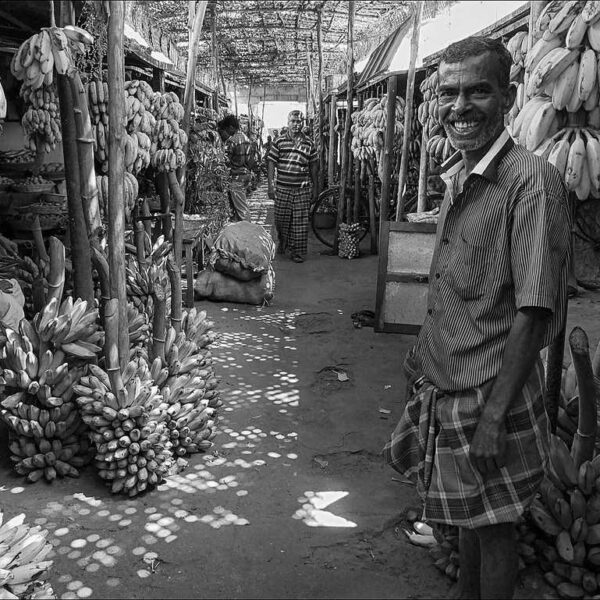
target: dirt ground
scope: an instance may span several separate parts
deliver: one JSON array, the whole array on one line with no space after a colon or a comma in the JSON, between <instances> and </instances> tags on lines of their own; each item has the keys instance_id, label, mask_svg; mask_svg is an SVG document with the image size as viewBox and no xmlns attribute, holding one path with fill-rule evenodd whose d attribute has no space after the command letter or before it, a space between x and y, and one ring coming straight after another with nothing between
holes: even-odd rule
<instances>
[{"instance_id":1,"label":"dirt ground","mask_svg":"<svg viewBox=\"0 0 600 600\"><path fill-rule=\"evenodd\" d=\"M25 511L28 521L49 529L56 553L50 579L59 598L421 598L446 597L450 583L434 567L427 550L407 544L400 527L407 509L419 506L415 490L395 480L395 473L384 464L379 453L398 420L404 387L400 364L414 337L374 333L372 327L354 328L350 314L365 309L374 310L377 256L367 256L351 261L320 254L324 247L312 239L307 262L299 265L279 256L276 261L277 286L273 305L262 308L239 305L198 302L214 319L221 338L214 350L223 391L220 432L210 453L192 456L187 469L150 493L133 500L112 496L90 468L78 479L28 485L11 472L5 449L0 460L0 505L8 516ZM600 331L596 311L600 296L586 292L570 303L570 322L586 327L595 347ZM254 219L270 222L272 210L261 192L254 195ZM531 576L519 590L519 598L541 596L540 579Z\"/></svg>"}]
</instances>

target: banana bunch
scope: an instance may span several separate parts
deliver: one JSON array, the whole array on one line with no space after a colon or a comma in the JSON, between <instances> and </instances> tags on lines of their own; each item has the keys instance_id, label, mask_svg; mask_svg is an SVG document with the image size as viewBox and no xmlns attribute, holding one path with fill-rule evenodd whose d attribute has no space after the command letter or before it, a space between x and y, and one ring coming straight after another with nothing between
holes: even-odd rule
<instances>
[{"instance_id":1,"label":"banana bunch","mask_svg":"<svg viewBox=\"0 0 600 600\"><path fill-rule=\"evenodd\" d=\"M93 79L87 83L85 87L87 95L91 120L93 125L97 125L100 121L106 126L108 126L108 103L109 99L108 86L107 82Z\"/></svg>"},{"instance_id":2,"label":"banana bunch","mask_svg":"<svg viewBox=\"0 0 600 600\"><path fill-rule=\"evenodd\" d=\"M419 106L417 110L417 117L418 121L425 130L427 139L426 146L428 155L435 161L440 164L452 155L455 150L451 145L439 120L439 113L437 96L438 74L436 69L420 84L420 90L423 97L423 101Z\"/></svg>"},{"instance_id":3,"label":"banana bunch","mask_svg":"<svg viewBox=\"0 0 600 600\"><path fill-rule=\"evenodd\" d=\"M89 372L73 389L84 421L90 428L90 438L95 448L94 464L100 477L110 484L112 493L124 493L132 497L161 482L174 463L166 420L166 411L168 407L151 377L147 363L139 358L129 362L122 375L123 388L115 391L106 372L96 365L88 365Z\"/></svg>"},{"instance_id":4,"label":"banana bunch","mask_svg":"<svg viewBox=\"0 0 600 600\"><path fill-rule=\"evenodd\" d=\"M545 572L545 580L556 588L561 597L582 597L595 594L600 587L599 575L600 569L600 456L585 462L577 469L566 444L557 436L551 436L549 465L547 469L547 476L540 489L540 497L534 501L530 509L530 518L542 536L536 542L540 565Z\"/></svg>"},{"instance_id":5,"label":"banana bunch","mask_svg":"<svg viewBox=\"0 0 600 600\"><path fill-rule=\"evenodd\" d=\"M387 120L386 114L387 94L380 98L371 98L365 101L363 108L359 111L355 111L351 116L352 122L351 131L352 135L351 148L355 157L361 160L368 160L372 155L378 156L382 151ZM404 98L398 97L396 101L395 118L395 137L397 141L401 139L403 132L404 111L405 103Z\"/></svg>"},{"instance_id":6,"label":"banana bunch","mask_svg":"<svg viewBox=\"0 0 600 600\"><path fill-rule=\"evenodd\" d=\"M151 112L154 94L150 84L144 81L135 80L126 81L124 86L125 90L127 118L127 129L129 132L140 131L150 136L155 119Z\"/></svg>"},{"instance_id":7,"label":"banana bunch","mask_svg":"<svg viewBox=\"0 0 600 600\"><path fill-rule=\"evenodd\" d=\"M146 313L138 311L133 304L128 304L128 322L129 338L131 346L138 346L147 347L150 341L150 326L148 317Z\"/></svg>"},{"instance_id":8,"label":"banana bunch","mask_svg":"<svg viewBox=\"0 0 600 600\"><path fill-rule=\"evenodd\" d=\"M125 204L125 212L127 221L130 222L131 215L135 207L139 192L139 185L137 179L132 173L125 171L124 178L123 192ZM109 185L108 175L96 175L96 181L100 213L103 220L108 219L108 202L109 198L108 183ZM108 165L108 160L105 164Z\"/></svg>"},{"instance_id":9,"label":"banana bunch","mask_svg":"<svg viewBox=\"0 0 600 600\"><path fill-rule=\"evenodd\" d=\"M20 256L18 248L14 243L4 236L0 235L0 278L9 279L13 278L16 279L25 297L25 303L24 308L25 314L33 316L33 294L32 285L34 281L39 278L44 278L45 274L40 269L36 263L28 256Z\"/></svg>"},{"instance_id":10,"label":"banana bunch","mask_svg":"<svg viewBox=\"0 0 600 600\"><path fill-rule=\"evenodd\" d=\"M4 514L0 510L0 543L2 547L2 553L0 557L0 597L8 599L26 598L34 600L41 598L56 598L50 583L43 581L53 564L53 560L47 560L53 549L52 545L47 541L48 531L42 530L40 526L31 527L25 523L25 514L23 513L4 521Z\"/></svg>"},{"instance_id":11,"label":"banana bunch","mask_svg":"<svg viewBox=\"0 0 600 600\"><path fill-rule=\"evenodd\" d=\"M135 157L132 162L127 156L127 141L126 144L126 169L135 174L146 169L150 163L150 159L151 141L149 136L141 131L132 131L129 137L132 141L132 145L135 149Z\"/></svg>"},{"instance_id":12,"label":"banana bunch","mask_svg":"<svg viewBox=\"0 0 600 600\"><path fill-rule=\"evenodd\" d=\"M181 122L184 115L184 109L179 100L178 96L173 92L162 93L158 92L154 92L150 109L152 113L157 121L162 119L166 120L173 119L176 121Z\"/></svg>"},{"instance_id":13,"label":"banana bunch","mask_svg":"<svg viewBox=\"0 0 600 600\"><path fill-rule=\"evenodd\" d=\"M208 347L216 339L216 335L212 330L214 323L207 319L206 311L198 311L194 308L183 314L181 331L178 335L172 326L167 329L164 348L154 359L150 368L150 374L168 405L167 414L167 425L170 431L170 440L175 453L181 456L210 448L216 432L215 410L222 405L217 387L219 382L214 373L212 357Z\"/></svg>"},{"instance_id":14,"label":"banana bunch","mask_svg":"<svg viewBox=\"0 0 600 600\"><path fill-rule=\"evenodd\" d=\"M162 234L152 245L146 235L145 240L146 251L148 267L141 268L134 254L126 252L126 284L128 299L136 309L149 315L152 315L152 295L157 279L166 279L165 284L168 296L170 296L170 289L166 272L166 266L167 256L172 248L171 242L166 241Z\"/></svg>"},{"instance_id":15,"label":"banana bunch","mask_svg":"<svg viewBox=\"0 0 600 600\"><path fill-rule=\"evenodd\" d=\"M99 122L92 126L92 132L94 143L95 158L99 165L100 172L105 174L108 173L108 141L109 137L108 130L108 124L106 124L101 119Z\"/></svg>"},{"instance_id":16,"label":"banana bunch","mask_svg":"<svg viewBox=\"0 0 600 600\"><path fill-rule=\"evenodd\" d=\"M28 107L21 121L25 136L25 147L35 151L38 142L42 144L46 154L55 148L57 142L62 142L58 100L54 85L49 86L45 84L36 89L23 85L19 93Z\"/></svg>"},{"instance_id":17,"label":"banana bunch","mask_svg":"<svg viewBox=\"0 0 600 600\"><path fill-rule=\"evenodd\" d=\"M512 36L506 43L506 46L511 55L513 64L510 73L510 82L522 82L525 70L525 62L527 53L528 35L526 31L519 31Z\"/></svg>"}]
</instances>

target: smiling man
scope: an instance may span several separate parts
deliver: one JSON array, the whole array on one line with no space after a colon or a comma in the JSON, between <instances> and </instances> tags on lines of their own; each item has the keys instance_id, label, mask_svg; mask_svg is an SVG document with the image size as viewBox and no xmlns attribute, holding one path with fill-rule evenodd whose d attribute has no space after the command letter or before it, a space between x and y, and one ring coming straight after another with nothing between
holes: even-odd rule
<instances>
[{"instance_id":1,"label":"smiling man","mask_svg":"<svg viewBox=\"0 0 600 600\"><path fill-rule=\"evenodd\" d=\"M543 398L543 375L538 352L552 341L564 323L570 229L568 198L558 171L546 161L515 144L504 127L504 118L515 100L515 87L508 81L512 57L500 42L475 36L449 46L440 60L438 89L439 117L452 144L458 151L443 166L447 189L440 213L430 279L427 313L416 344L404 363L411 390L404 413L383 454L393 467L414 479L423 501L426 520L459 526L460 574L456 598L513 598L518 563L514 525L531 502L542 479L548 441L548 427Z\"/></svg>"}]
</instances>

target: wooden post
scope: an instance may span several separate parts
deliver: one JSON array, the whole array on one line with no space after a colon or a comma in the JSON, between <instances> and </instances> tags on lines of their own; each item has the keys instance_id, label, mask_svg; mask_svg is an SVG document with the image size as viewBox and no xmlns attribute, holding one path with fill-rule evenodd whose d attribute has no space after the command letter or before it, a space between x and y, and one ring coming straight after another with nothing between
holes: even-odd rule
<instances>
[{"instance_id":1,"label":"wooden post","mask_svg":"<svg viewBox=\"0 0 600 600\"><path fill-rule=\"evenodd\" d=\"M323 100L323 59L322 36L322 4L317 9L317 23L316 27L317 31L318 70L317 78L318 92L319 130L319 173L318 180L320 194L324 188L325 165L324 122L325 114Z\"/></svg>"},{"instance_id":2,"label":"wooden post","mask_svg":"<svg viewBox=\"0 0 600 600\"><path fill-rule=\"evenodd\" d=\"M110 13L108 21L108 42L107 49L109 98L108 109L110 126L108 143L109 163L108 240L111 298L118 300L118 351L120 369L124 369L129 359L129 343L125 264L125 206L123 190L124 186L125 97L124 92L124 15L125 3L117 0L109 0Z\"/></svg>"},{"instance_id":3,"label":"wooden post","mask_svg":"<svg viewBox=\"0 0 600 600\"><path fill-rule=\"evenodd\" d=\"M362 161L356 158L354 160L354 197L352 219L351 223L357 223L359 216L359 210L361 195L361 173ZM358 94L358 105L357 110L361 110L363 106L363 94Z\"/></svg>"},{"instance_id":4,"label":"wooden post","mask_svg":"<svg viewBox=\"0 0 600 600\"><path fill-rule=\"evenodd\" d=\"M391 188L391 181L395 127L395 112L398 83L398 75L393 75L388 78L386 110L386 127L384 139L383 162L383 169L382 186L380 208L380 231L382 231L383 223L388 220L388 216L390 204Z\"/></svg>"},{"instance_id":5,"label":"wooden post","mask_svg":"<svg viewBox=\"0 0 600 600\"><path fill-rule=\"evenodd\" d=\"M332 90L330 109L329 132L329 140L328 183L328 187L334 187L336 168L336 147L337 143L336 136L336 128L335 130L337 115L337 95Z\"/></svg>"},{"instance_id":6,"label":"wooden post","mask_svg":"<svg viewBox=\"0 0 600 600\"><path fill-rule=\"evenodd\" d=\"M378 229L376 221L375 206L375 184L373 172L369 170L368 179L369 208L370 238L370 250L371 254L377 254L378 250Z\"/></svg>"},{"instance_id":7,"label":"wooden post","mask_svg":"<svg viewBox=\"0 0 600 600\"><path fill-rule=\"evenodd\" d=\"M253 118L252 117L251 99L252 89L252 78L250 78L248 85L248 120L249 118L248 127L248 135L251 133L252 129Z\"/></svg>"},{"instance_id":8,"label":"wooden post","mask_svg":"<svg viewBox=\"0 0 600 600\"><path fill-rule=\"evenodd\" d=\"M420 152L419 181L417 207L417 212L423 212L427 210L427 191L428 169L428 158L426 148L428 139L427 136L427 132L425 127L423 127L422 134Z\"/></svg>"},{"instance_id":9,"label":"wooden post","mask_svg":"<svg viewBox=\"0 0 600 600\"><path fill-rule=\"evenodd\" d=\"M410 59L406 90L403 140L400 169L399 173L397 198L396 217L397 222L402 218L404 205L404 189L407 176L409 157L409 149L410 137L412 134L412 124L414 101L415 67L419 43L420 26L423 3L421 2L414 3L413 28L411 43Z\"/></svg>"},{"instance_id":10,"label":"wooden post","mask_svg":"<svg viewBox=\"0 0 600 600\"><path fill-rule=\"evenodd\" d=\"M153 70L152 83L152 88L156 91L163 93L165 92L165 74L163 70L154 66Z\"/></svg>"},{"instance_id":11,"label":"wooden post","mask_svg":"<svg viewBox=\"0 0 600 600\"><path fill-rule=\"evenodd\" d=\"M233 83L234 99L235 113L236 119L238 116L238 106L237 93L237 89L236 72L234 67L233 72Z\"/></svg>"},{"instance_id":12,"label":"wooden post","mask_svg":"<svg viewBox=\"0 0 600 600\"><path fill-rule=\"evenodd\" d=\"M338 249L339 227L345 217L346 193L346 189L349 178L351 123L351 116L353 105L354 71L353 33L354 27L355 0L349 0L348 13L348 33L347 56L347 108L344 129L344 134L341 149L341 155L342 163L340 178L340 189L338 203L338 210L333 252L337 255Z\"/></svg>"}]
</instances>

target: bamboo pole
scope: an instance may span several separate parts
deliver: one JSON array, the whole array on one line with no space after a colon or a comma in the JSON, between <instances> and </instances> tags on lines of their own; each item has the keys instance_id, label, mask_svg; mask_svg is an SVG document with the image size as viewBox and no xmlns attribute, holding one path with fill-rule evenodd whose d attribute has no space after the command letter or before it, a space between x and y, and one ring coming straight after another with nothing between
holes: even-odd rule
<instances>
[{"instance_id":1,"label":"bamboo pole","mask_svg":"<svg viewBox=\"0 0 600 600\"><path fill-rule=\"evenodd\" d=\"M56 81L60 108L62 139L68 207L68 218L73 272L74 296L93 303L94 291L92 276L90 248L81 197L81 192L78 149L76 139L76 130L70 84L67 75L56 75Z\"/></svg>"},{"instance_id":2,"label":"bamboo pole","mask_svg":"<svg viewBox=\"0 0 600 600\"><path fill-rule=\"evenodd\" d=\"M422 134L420 152L419 175L418 197L417 202L417 212L423 212L427 210L427 191L428 169L428 158L426 149L427 143L427 132L425 126L422 129Z\"/></svg>"},{"instance_id":3,"label":"bamboo pole","mask_svg":"<svg viewBox=\"0 0 600 600\"><path fill-rule=\"evenodd\" d=\"M387 91L386 114L386 128L384 138L383 162L382 169L383 172L380 208L380 232L384 222L388 220L388 216L390 204L391 188L391 181L395 127L395 112L398 83L398 75L391 75L388 79Z\"/></svg>"},{"instance_id":4,"label":"bamboo pole","mask_svg":"<svg viewBox=\"0 0 600 600\"><path fill-rule=\"evenodd\" d=\"M338 254L339 228L345 216L346 194L346 189L349 178L350 150L349 147L350 139L351 115L353 106L354 52L353 46L354 42L353 32L354 28L355 0L349 0L348 13L348 33L347 56L347 108L344 129L344 133L341 150L342 165L340 179L340 190L338 202L338 209L334 245L333 250L334 254Z\"/></svg>"},{"instance_id":5,"label":"bamboo pole","mask_svg":"<svg viewBox=\"0 0 600 600\"><path fill-rule=\"evenodd\" d=\"M109 157L108 240L111 298L118 300L118 357L120 368L124 369L129 359L129 343L125 265L125 218L123 189L124 185L124 149L125 133L124 120L125 112L124 81L124 3L117 0L110 0L109 4L110 12L108 22L108 42L107 49L109 98L108 109L110 126L108 143Z\"/></svg>"},{"instance_id":6,"label":"bamboo pole","mask_svg":"<svg viewBox=\"0 0 600 600\"><path fill-rule=\"evenodd\" d=\"M356 158L354 160L354 196L353 200L352 223L357 223L359 218L359 211L361 195L361 173L362 161ZM363 94L358 94L358 105L357 110L362 110L363 104Z\"/></svg>"},{"instance_id":7,"label":"bamboo pole","mask_svg":"<svg viewBox=\"0 0 600 600\"><path fill-rule=\"evenodd\" d=\"M336 94L332 92L331 97L329 131L329 137L328 186L333 187L335 181L336 165L336 147L337 143L336 136L337 102L337 98Z\"/></svg>"},{"instance_id":8,"label":"bamboo pole","mask_svg":"<svg viewBox=\"0 0 600 600\"><path fill-rule=\"evenodd\" d=\"M322 4L317 9L317 22L316 26L318 61L318 72L317 76L318 94L319 128L319 174L318 176L319 194L324 190L325 164L324 121L323 86L323 59L322 36Z\"/></svg>"},{"instance_id":9,"label":"bamboo pole","mask_svg":"<svg viewBox=\"0 0 600 600\"><path fill-rule=\"evenodd\" d=\"M237 93L237 89L236 72L234 67L233 74L233 83L234 99L235 113L236 119L238 116L238 106Z\"/></svg>"},{"instance_id":10,"label":"bamboo pole","mask_svg":"<svg viewBox=\"0 0 600 600\"><path fill-rule=\"evenodd\" d=\"M412 133L412 124L414 104L415 68L419 42L421 17L423 2L414 2L413 29L411 43L410 59L406 90L403 141L398 184L396 214L396 221L400 220L403 216L404 202L404 189L407 177L409 157L409 149L410 137Z\"/></svg>"},{"instance_id":11,"label":"bamboo pole","mask_svg":"<svg viewBox=\"0 0 600 600\"><path fill-rule=\"evenodd\" d=\"M70 80L71 91L73 100L78 149L81 192L84 215L88 234L92 243L96 245L100 241L102 226L99 209L98 193L94 163L94 141L87 99L84 87L77 70Z\"/></svg>"},{"instance_id":12,"label":"bamboo pole","mask_svg":"<svg viewBox=\"0 0 600 600\"><path fill-rule=\"evenodd\" d=\"M252 86L252 79L251 77L248 86L248 116L249 120L248 129L248 134L250 134L252 130L252 125L253 121L252 114L251 102Z\"/></svg>"}]
</instances>

